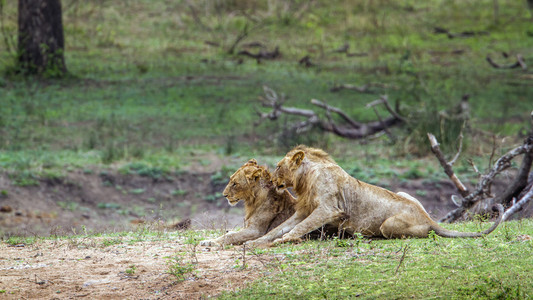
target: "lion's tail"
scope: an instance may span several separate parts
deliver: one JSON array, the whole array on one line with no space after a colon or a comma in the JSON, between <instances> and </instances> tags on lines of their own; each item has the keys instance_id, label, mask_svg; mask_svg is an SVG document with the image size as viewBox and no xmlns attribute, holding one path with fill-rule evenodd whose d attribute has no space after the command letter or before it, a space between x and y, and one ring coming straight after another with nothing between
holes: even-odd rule
<instances>
[{"instance_id":1,"label":"lion's tail","mask_svg":"<svg viewBox=\"0 0 533 300\"><path fill-rule=\"evenodd\" d=\"M497 228L502 221L503 218L504 208L501 204L495 204L492 208L493 211L498 212L498 218L490 228L484 231L480 232L460 232L446 229L436 224L431 228L436 234L440 236L449 238L466 237L480 237L489 234Z\"/></svg>"}]
</instances>

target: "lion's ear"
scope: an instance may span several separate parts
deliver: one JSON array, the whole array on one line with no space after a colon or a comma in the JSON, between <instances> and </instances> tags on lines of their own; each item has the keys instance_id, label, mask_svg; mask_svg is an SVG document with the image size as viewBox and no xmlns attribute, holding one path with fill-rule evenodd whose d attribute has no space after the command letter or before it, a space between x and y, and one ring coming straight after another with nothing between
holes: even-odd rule
<instances>
[{"instance_id":1,"label":"lion's ear","mask_svg":"<svg viewBox=\"0 0 533 300\"><path fill-rule=\"evenodd\" d=\"M252 180L256 181L257 180L261 177L262 173L262 170L260 169L258 169L253 172L247 175L248 180Z\"/></svg>"},{"instance_id":2,"label":"lion's ear","mask_svg":"<svg viewBox=\"0 0 533 300\"><path fill-rule=\"evenodd\" d=\"M254 159L250 159L247 163L247 164L256 165L258 164L256 160Z\"/></svg>"},{"instance_id":3,"label":"lion's ear","mask_svg":"<svg viewBox=\"0 0 533 300\"><path fill-rule=\"evenodd\" d=\"M292 156L291 161L297 166L299 166L302 162L305 156L305 153L302 151L298 151Z\"/></svg>"}]
</instances>

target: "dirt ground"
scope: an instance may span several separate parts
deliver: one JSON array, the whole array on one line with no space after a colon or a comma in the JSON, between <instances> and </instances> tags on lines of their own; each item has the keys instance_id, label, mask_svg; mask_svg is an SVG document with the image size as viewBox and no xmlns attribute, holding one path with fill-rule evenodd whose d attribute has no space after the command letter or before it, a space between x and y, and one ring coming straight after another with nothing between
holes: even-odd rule
<instances>
[{"instance_id":1,"label":"dirt ground","mask_svg":"<svg viewBox=\"0 0 533 300\"><path fill-rule=\"evenodd\" d=\"M124 242L105 246L94 237L90 238L38 240L35 244L10 245L0 242L0 299L67 299L88 297L94 299L192 299L217 295L224 291L239 289L256 279L273 270L263 261L248 259L248 268L241 269L238 264L242 257L242 247L225 250L197 246L195 250L197 263L195 271L177 284L176 278L168 273L168 258L180 253L191 253L191 246L180 239L160 241ZM148 224L157 224L165 231L177 231L173 224L190 219L190 229L210 229L227 230L243 224L242 204L231 208L224 199L215 193L223 191L225 183L218 178L215 170L194 169L162 178L154 178L111 171L72 171L63 179L41 180L39 186L16 187L5 173L0 176L0 191L5 191L0 196L0 234L5 239L12 235L35 236L57 236L135 230ZM419 199L433 218L438 219L455 207L449 199L456 189L447 181L428 183L419 179L399 183L392 182L383 186L393 191L405 191ZM134 272L125 272L135 266Z\"/></svg>"},{"instance_id":2,"label":"dirt ground","mask_svg":"<svg viewBox=\"0 0 533 300\"><path fill-rule=\"evenodd\" d=\"M124 244L102 247L93 239L79 239L67 241L39 241L35 244L9 246L4 243L0 244L0 299L73 299L86 297L90 299L195 299L216 295L224 291L230 291L244 287L269 270L260 262L251 258L246 262L248 267L244 269L237 264L242 256L238 249L222 250L215 248L198 247L196 254L197 263L194 271L186 275L184 281L177 281L176 277L168 273L168 258L183 250L191 253L190 245L184 245L182 241L138 242L132 245ZM193 260L190 256L185 260Z\"/></svg>"}]
</instances>

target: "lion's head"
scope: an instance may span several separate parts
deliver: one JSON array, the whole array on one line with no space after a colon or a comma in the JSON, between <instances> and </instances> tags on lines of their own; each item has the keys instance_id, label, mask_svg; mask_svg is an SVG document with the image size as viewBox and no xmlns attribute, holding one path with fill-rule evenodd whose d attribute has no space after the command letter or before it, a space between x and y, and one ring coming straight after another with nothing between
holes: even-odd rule
<instances>
[{"instance_id":1,"label":"lion's head","mask_svg":"<svg viewBox=\"0 0 533 300\"><path fill-rule=\"evenodd\" d=\"M289 188L294 186L294 174L306 159L311 161L334 162L327 153L320 149L308 147L303 145L299 145L288 152L282 160L278 162L276 169L273 174L273 181L278 189L282 189Z\"/></svg>"},{"instance_id":2,"label":"lion's head","mask_svg":"<svg viewBox=\"0 0 533 300\"><path fill-rule=\"evenodd\" d=\"M223 192L223 196L227 198L230 205L235 206L239 201L249 199L254 196L254 193L259 185L259 181L262 180L266 182L270 182L270 174L264 166L258 166L256 159L251 159L237 170L230 178L230 180Z\"/></svg>"},{"instance_id":3,"label":"lion's head","mask_svg":"<svg viewBox=\"0 0 533 300\"><path fill-rule=\"evenodd\" d=\"M306 154L300 150L293 153L289 152L281 161L279 161L273 174L274 183L278 189L283 189L293 187L293 174L296 169L300 166Z\"/></svg>"}]
</instances>

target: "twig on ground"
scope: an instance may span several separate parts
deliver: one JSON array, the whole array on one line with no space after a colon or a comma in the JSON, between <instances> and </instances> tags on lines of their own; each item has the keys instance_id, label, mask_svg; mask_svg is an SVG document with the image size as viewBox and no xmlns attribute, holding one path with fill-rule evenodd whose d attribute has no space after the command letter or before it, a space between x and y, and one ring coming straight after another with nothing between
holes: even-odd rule
<instances>
[{"instance_id":1,"label":"twig on ground","mask_svg":"<svg viewBox=\"0 0 533 300\"><path fill-rule=\"evenodd\" d=\"M398 272L398 271L402 264L406 256L408 248L409 248L409 244L408 244L403 248L403 252L398 265L396 269L394 274L396 275Z\"/></svg>"}]
</instances>

